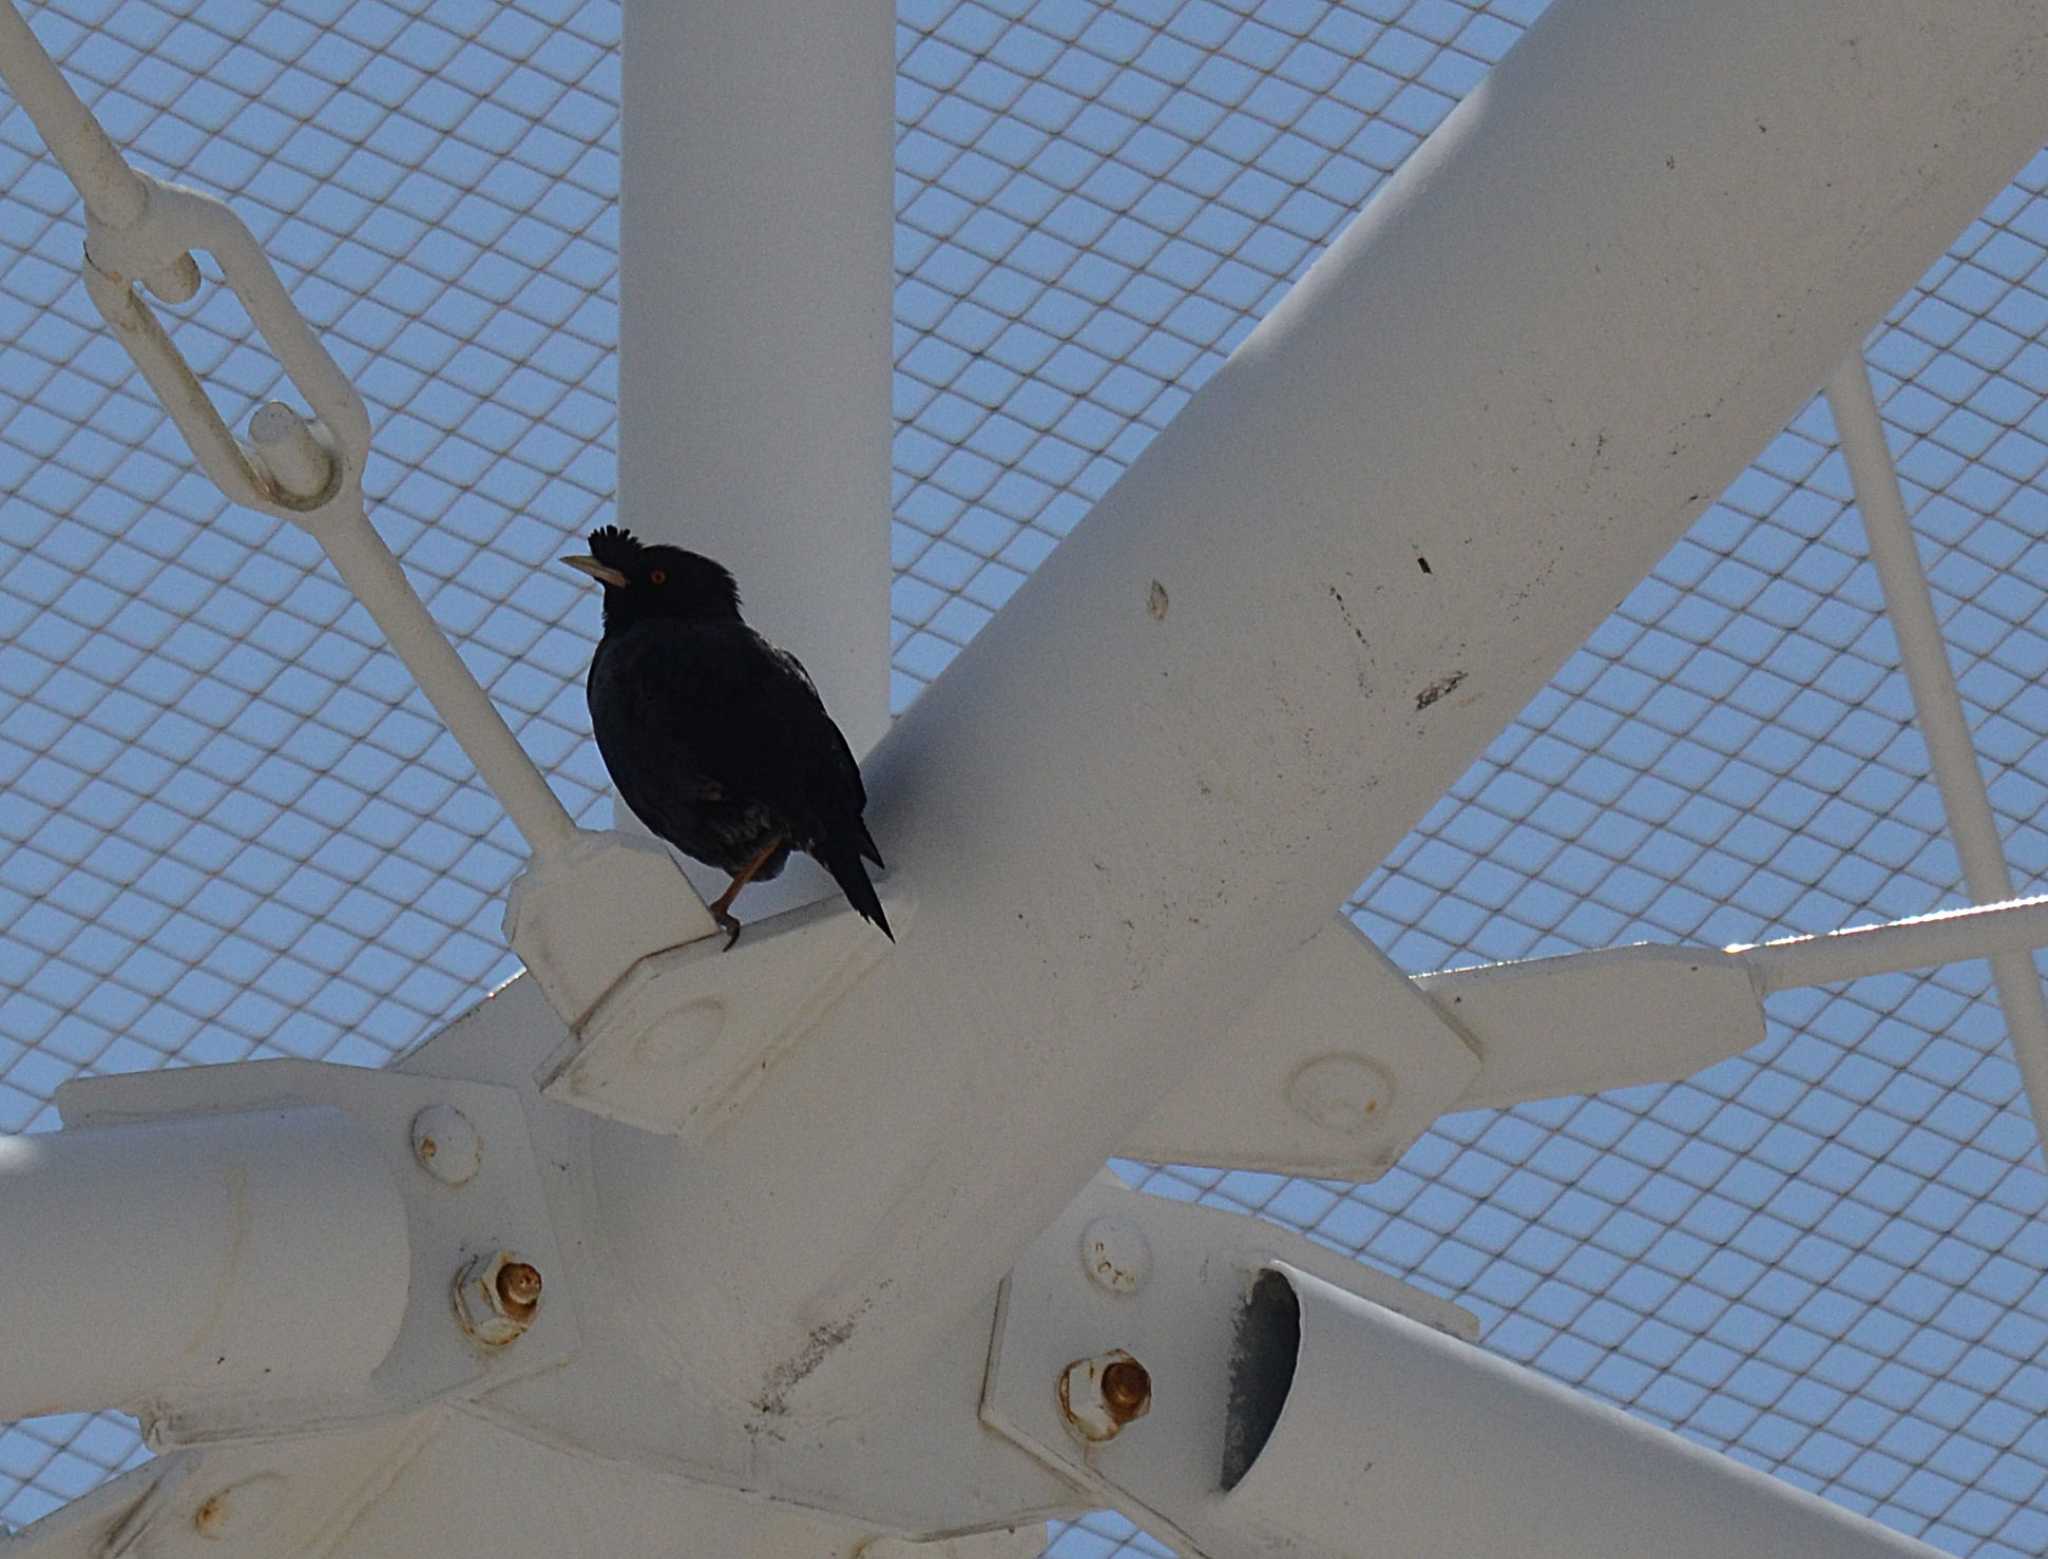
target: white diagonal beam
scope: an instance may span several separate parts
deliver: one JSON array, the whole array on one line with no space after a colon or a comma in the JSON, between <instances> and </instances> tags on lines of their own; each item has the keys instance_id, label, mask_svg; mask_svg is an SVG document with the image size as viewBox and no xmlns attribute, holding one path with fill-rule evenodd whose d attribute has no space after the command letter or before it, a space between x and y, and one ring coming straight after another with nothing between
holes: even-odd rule
<instances>
[{"instance_id":1,"label":"white diagonal beam","mask_svg":"<svg viewBox=\"0 0 2048 1559\"><path fill-rule=\"evenodd\" d=\"M742 1116L690 1147L602 1121L592 1123L596 1199L615 1269L659 1314L638 1318L660 1360L787 1424L910 1378L931 1335L988 1298L1018 1250L1066 1204L1172 1077L1205 1063L1251 996L1629 590L2048 133L2048 11L2032 0L1721 0L1558 0L891 735L871 764L874 829L916 911L898 949L794 1047L771 1059Z\"/></svg>"},{"instance_id":2,"label":"white diagonal beam","mask_svg":"<svg viewBox=\"0 0 2048 1559\"><path fill-rule=\"evenodd\" d=\"M2011 876L1956 681L1905 508L1867 369L1859 350L1845 359L1827 383L1827 395L1908 681L1946 817L1971 897L1980 905L2012 899ZM2009 950L1990 953L1995 985L2038 1134L2048 1130L2048 1005L2031 951Z\"/></svg>"}]
</instances>

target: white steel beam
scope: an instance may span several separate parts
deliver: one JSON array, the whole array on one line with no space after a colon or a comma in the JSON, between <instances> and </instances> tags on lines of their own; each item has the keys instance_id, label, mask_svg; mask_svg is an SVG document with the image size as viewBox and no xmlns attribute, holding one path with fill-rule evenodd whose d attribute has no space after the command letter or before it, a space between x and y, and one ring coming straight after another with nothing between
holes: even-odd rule
<instances>
[{"instance_id":1,"label":"white steel beam","mask_svg":"<svg viewBox=\"0 0 2048 1559\"><path fill-rule=\"evenodd\" d=\"M1231 1427L1259 1440L1241 1481L1202 1512L1237 1544L1211 1544L1211 1552L1513 1556L1517 1559L1617 1559L1654 1552L1661 1559L1934 1559L1937 1550L1509 1361L1430 1329L1311 1275L1274 1263L1255 1290L1238 1332Z\"/></svg>"},{"instance_id":2,"label":"white steel beam","mask_svg":"<svg viewBox=\"0 0 2048 1559\"><path fill-rule=\"evenodd\" d=\"M0 1351L0 1421L61 1411L144 1407L197 1390L303 1396L361 1386L395 1342L407 1304L412 1258L404 1205L384 1160L368 1137L331 1108L291 1108L0 1137L0 1307L7 1339Z\"/></svg>"},{"instance_id":3,"label":"white steel beam","mask_svg":"<svg viewBox=\"0 0 2048 1559\"><path fill-rule=\"evenodd\" d=\"M877 742L888 724L890 331L893 226L894 8L889 0L629 0L624 12L621 235L620 519L642 536L713 555L736 573L753 624L801 657L857 753Z\"/></svg>"},{"instance_id":4,"label":"white steel beam","mask_svg":"<svg viewBox=\"0 0 2048 1559\"><path fill-rule=\"evenodd\" d=\"M1901 493L1861 349L1847 357L1828 381L1827 394L1918 718L1968 892L1981 905L2012 898L2012 881L1960 695ZM2048 1006L2031 950L1993 951L1990 962L2017 1067L2024 1083L2037 1133L2048 1132Z\"/></svg>"},{"instance_id":5,"label":"white steel beam","mask_svg":"<svg viewBox=\"0 0 2048 1559\"><path fill-rule=\"evenodd\" d=\"M2032 0L1721 0L1557 0L881 746L871 766L873 830L919 912L914 933L798 1043L769 1060L743 1114L691 1145L594 1121L595 1202L623 1285L663 1301L643 1327L656 1365L797 1421L913 1377L921 1347L990 1294L1017 1251L1064 1206L1172 1079L1204 1064L1266 980L1628 591L2048 133L2048 11ZM773 116L739 104L754 136Z\"/></svg>"}]
</instances>

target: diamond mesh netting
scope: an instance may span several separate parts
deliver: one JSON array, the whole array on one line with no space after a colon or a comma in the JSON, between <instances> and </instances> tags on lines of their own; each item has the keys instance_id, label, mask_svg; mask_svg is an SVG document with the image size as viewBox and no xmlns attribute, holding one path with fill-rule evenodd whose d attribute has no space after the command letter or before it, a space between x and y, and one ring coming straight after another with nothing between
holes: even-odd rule
<instances>
[{"instance_id":1,"label":"diamond mesh netting","mask_svg":"<svg viewBox=\"0 0 2048 1559\"><path fill-rule=\"evenodd\" d=\"M0 104L0 1131L49 1127L53 1089L76 1074L285 1054L377 1066L514 971L497 928L519 841L308 538L222 503L104 332L76 281L80 212L23 113ZM1375 1185L1124 1164L1147 1189L1271 1217L1470 1306L1492 1348L1961 1555L2048 1551L2048 1183L1983 963L1772 997L1766 1043L1685 1083L1446 1118ZM1381 182L1534 19L1541 0L1232 0L906 0L900 4L893 700L904 707L1031 572ZM616 448L617 3L64 0L32 18L69 75L141 166L233 198L373 410L372 512L443 623L579 821L610 820L579 683L597 628L594 602L548 559L610 511ZM1359 923L1409 969L1654 940L1750 941L1961 903L1957 868L1824 404L1816 401L1769 447L1357 893ZM2048 690L2048 156L1990 205L1872 339L1881 399L2020 892L2048 887ZM0 1428L0 1516L25 1524L142 1457L131 1423L103 1414ZM176 330L232 424L273 391L276 371L224 289L207 287ZM1097 1515L1056 1535L1070 1559L1156 1543Z\"/></svg>"}]
</instances>

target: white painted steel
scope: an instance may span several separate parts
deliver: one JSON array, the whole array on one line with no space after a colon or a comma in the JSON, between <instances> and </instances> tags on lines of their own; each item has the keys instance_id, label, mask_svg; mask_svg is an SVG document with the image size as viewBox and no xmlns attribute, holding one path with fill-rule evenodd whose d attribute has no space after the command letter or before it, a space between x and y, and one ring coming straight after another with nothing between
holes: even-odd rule
<instances>
[{"instance_id":1,"label":"white painted steel","mask_svg":"<svg viewBox=\"0 0 2048 1559\"><path fill-rule=\"evenodd\" d=\"M360 1388L396 1340L408 1297L411 1255L405 1209L384 1158L366 1136L331 1107L279 1109L0 1138L0 1307L7 1341L0 1353L0 1420L61 1411L147 1406L182 1393L245 1390L284 1397Z\"/></svg>"},{"instance_id":2,"label":"white painted steel","mask_svg":"<svg viewBox=\"0 0 2048 1559\"><path fill-rule=\"evenodd\" d=\"M1827 395L1912 694L1914 705L1969 894L1981 905L2011 899L2012 879L1946 646L1902 498L1867 369L1859 351L1846 358L1828 381ZM2028 1096L2037 1133L2048 1133L2048 1005L2031 951L1994 951L1990 963L2016 1061Z\"/></svg>"},{"instance_id":3,"label":"white painted steel","mask_svg":"<svg viewBox=\"0 0 2048 1559\"><path fill-rule=\"evenodd\" d=\"M93 217L112 226L124 227L140 219L147 204L148 190L62 75L11 0L0 0L0 77L37 126L48 149L80 193Z\"/></svg>"},{"instance_id":4,"label":"white painted steel","mask_svg":"<svg viewBox=\"0 0 2048 1559\"><path fill-rule=\"evenodd\" d=\"M1359 1298L1313 1275L1275 1264L1300 1305L1300 1343L1284 1405L1270 1439L1236 1488L1216 1502L1211 1518L1237 1542L1211 1552L1337 1555L1468 1555L1523 1559L1737 1559L1884 1559L1930 1559L1935 1550L1528 1370Z\"/></svg>"},{"instance_id":5,"label":"white painted steel","mask_svg":"<svg viewBox=\"0 0 2048 1559\"><path fill-rule=\"evenodd\" d=\"M1245 1004L1617 602L2048 131L2040 85L2048 12L2026 0L1688 4L1558 0L877 750L870 819L891 865L917 884L919 932L763 1077L741 1119L694 1148L601 1123L593 1148L607 1241L628 1283L666 1299L649 1332L675 1370L706 1370L737 1401L774 1397L800 1416L906 1377L931 1330L985 1301L1014 1252L1061 1208L1173 1077L1205 1063Z\"/></svg>"},{"instance_id":6,"label":"white painted steel","mask_svg":"<svg viewBox=\"0 0 2048 1559\"><path fill-rule=\"evenodd\" d=\"M895 70L891 0L747 0L630 0L624 9L622 149L619 511L622 522L644 537L707 552L736 573L753 624L800 656L857 753L877 742L888 724L891 307Z\"/></svg>"},{"instance_id":7,"label":"white painted steel","mask_svg":"<svg viewBox=\"0 0 2048 1559\"><path fill-rule=\"evenodd\" d=\"M1298 1233L1225 1212L1130 1192L1106 1172L1023 1252L1004 1285L980 1408L982 1423L1182 1553L1223 1556L1243 1552L1244 1529L1219 1522L1220 1492L1238 1317L1253 1279L1266 1266L1282 1261L1450 1336L1469 1341L1479 1330L1476 1317L1448 1302L1324 1249ZM1117 1352L1134 1357L1151 1378L1150 1409L1110 1439L1087 1445L1073 1433L1056 1387L1074 1363ZM1091 1277L1082 1254L1086 1231L1107 1215L1140 1230L1151 1256L1148 1276L1128 1292L1106 1289ZM1384 1553L1434 1554L1436 1550L1388 1548Z\"/></svg>"},{"instance_id":8,"label":"white painted steel","mask_svg":"<svg viewBox=\"0 0 2048 1559\"><path fill-rule=\"evenodd\" d=\"M2048 943L2048 895L1952 910L1816 936L1786 938L1762 944L1731 946L1724 951L1752 970L1760 993L1836 983L1876 974L1908 971L1946 963L2015 953L2025 956Z\"/></svg>"},{"instance_id":9,"label":"white painted steel","mask_svg":"<svg viewBox=\"0 0 2048 1559\"><path fill-rule=\"evenodd\" d=\"M406 580L401 566L357 504L354 512L313 530L339 574L372 615L420 687L501 803L537 858L564 852L578 835L573 822L496 708Z\"/></svg>"}]
</instances>

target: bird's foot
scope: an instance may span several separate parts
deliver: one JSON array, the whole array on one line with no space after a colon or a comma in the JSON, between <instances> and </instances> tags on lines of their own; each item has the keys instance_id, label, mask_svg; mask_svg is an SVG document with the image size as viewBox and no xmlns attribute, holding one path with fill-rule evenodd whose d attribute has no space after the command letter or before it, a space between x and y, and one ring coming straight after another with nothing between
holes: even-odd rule
<instances>
[{"instance_id":1,"label":"bird's foot","mask_svg":"<svg viewBox=\"0 0 2048 1559\"><path fill-rule=\"evenodd\" d=\"M726 950L730 950L739 939L743 928L743 923L725 909L713 907L713 916L719 928L727 933Z\"/></svg>"}]
</instances>

